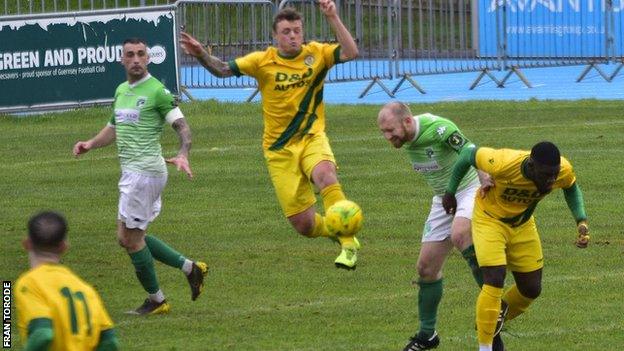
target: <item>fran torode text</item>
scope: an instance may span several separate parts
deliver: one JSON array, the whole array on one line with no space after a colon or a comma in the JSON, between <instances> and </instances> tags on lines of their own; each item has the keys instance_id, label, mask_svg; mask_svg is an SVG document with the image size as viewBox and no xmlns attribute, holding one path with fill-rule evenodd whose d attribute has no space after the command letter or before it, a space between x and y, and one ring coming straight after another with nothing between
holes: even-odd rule
<instances>
[{"instance_id":1,"label":"fran torode text","mask_svg":"<svg viewBox=\"0 0 624 351\"><path fill-rule=\"evenodd\" d=\"M12 300L11 289L12 284L11 281L3 281L3 343L3 348L11 348L11 304Z\"/></svg>"}]
</instances>

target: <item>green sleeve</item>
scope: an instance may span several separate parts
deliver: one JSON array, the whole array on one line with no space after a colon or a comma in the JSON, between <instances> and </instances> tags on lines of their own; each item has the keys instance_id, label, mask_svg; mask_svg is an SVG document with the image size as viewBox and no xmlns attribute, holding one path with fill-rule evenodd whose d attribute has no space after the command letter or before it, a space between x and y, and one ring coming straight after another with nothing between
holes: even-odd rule
<instances>
[{"instance_id":1,"label":"green sleeve","mask_svg":"<svg viewBox=\"0 0 624 351\"><path fill-rule=\"evenodd\" d=\"M25 346L25 350L30 351L44 351L48 349L52 341L54 336L52 322L50 319L44 318L38 318L30 321L28 328L28 338Z\"/></svg>"},{"instance_id":2,"label":"green sleeve","mask_svg":"<svg viewBox=\"0 0 624 351\"><path fill-rule=\"evenodd\" d=\"M114 329L108 329L102 331L100 335L100 339L96 351L114 351L119 350L119 343L115 333Z\"/></svg>"},{"instance_id":3,"label":"green sleeve","mask_svg":"<svg viewBox=\"0 0 624 351\"><path fill-rule=\"evenodd\" d=\"M108 123L113 126L116 126L116 122L114 104L116 102L113 102L113 108L111 112L111 115L109 119Z\"/></svg>"},{"instance_id":4,"label":"green sleeve","mask_svg":"<svg viewBox=\"0 0 624 351\"><path fill-rule=\"evenodd\" d=\"M116 126L115 111L115 105L117 98L119 94L119 85L116 90L114 95L114 99L112 105L112 111L111 116L109 120L109 124Z\"/></svg>"},{"instance_id":5,"label":"green sleeve","mask_svg":"<svg viewBox=\"0 0 624 351\"><path fill-rule=\"evenodd\" d=\"M440 124L446 127L445 133L442 137L450 148L454 150L459 154L464 148L469 147L474 147L474 144L470 140L465 137L455 124L447 120L441 120L447 122Z\"/></svg>"},{"instance_id":6,"label":"green sleeve","mask_svg":"<svg viewBox=\"0 0 624 351\"><path fill-rule=\"evenodd\" d=\"M475 166L475 156L477 148L475 147L466 147L461 149L459 156L453 168L453 171L448 184L446 191L451 194L455 194L460 183L463 178L469 170L471 166Z\"/></svg>"},{"instance_id":7,"label":"green sleeve","mask_svg":"<svg viewBox=\"0 0 624 351\"><path fill-rule=\"evenodd\" d=\"M577 223L587 219L587 216L585 211L583 195L581 190L576 181L570 188L563 189L564 195L566 202L574 217Z\"/></svg>"},{"instance_id":8,"label":"green sleeve","mask_svg":"<svg viewBox=\"0 0 624 351\"><path fill-rule=\"evenodd\" d=\"M340 60L341 48L341 47L339 44L335 49L333 54L334 58L334 64L337 64L342 63L344 62Z\"/></svg>"},{"instance_id":9,"label":"green sleeve","mask_svg":"<svg viewBox=\"0 0 624 351\"><path fill-rule=\"evenodd\" d=\"M228 65L230 69L236 77L239 77L243 75L243 73L241 72L239 67L234 58L233 60L228 61Z\"/></svg>"},{"instance_id":10,"label":"green sleeve","mask_svg":"<svg viewBox=\"0 0 624 351\"><path fill-rule=\"evenodd\" d=\"M170 91L163 86L157 91L156 96L156 108L160 114L163 119L166 115L172 110L179 106L178 105L176 98Z\"/></svg>"}]
</instances>

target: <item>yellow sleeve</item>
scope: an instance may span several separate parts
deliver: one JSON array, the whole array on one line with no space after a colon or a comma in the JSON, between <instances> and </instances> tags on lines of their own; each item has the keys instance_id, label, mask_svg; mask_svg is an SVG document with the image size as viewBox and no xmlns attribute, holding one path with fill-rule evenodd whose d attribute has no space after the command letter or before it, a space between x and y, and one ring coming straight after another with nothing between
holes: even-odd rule
<instances>
[{"instance_id":1,"label":"yellow sleeve","mask_svg":"<svg viewBox=\"0 0 624 351\"><path fill-rule=\"evenodd\" d=\"M576 181L575 173L571 164L568 160L563 157L561 159L561 166L560 170L559 175L555 183L555 187L566 189L572 186Z\"/></svg>"},{"instance_id":2,"label":"yellow sleeve","mask_svg":"<svg viewBox=\"0 0 624 351\"><path fill-rule=\"evenodd\" d=\"M256 77L255 75L258 70L258 66L265 53L264 51L257 51L259 52L254 52L239 58L229 61L229 65L231 70L236 76L247 75L252 77Z\"/></svg>"},{"instance_id":3,"label":"yellow sleeve","mask_svg":"<svg viewBox=\"0 0 624 351\"><path fill-rule=\"evenodd\" d=\"M26 278L18 280L15 291L16 307L18 318L18 326L20 330L20 335L26 340L28 333L28 326L32 320L44 318L52 320L52 311L45 298L45 297L31 279Z\"/></svg>"},{"instance_id":4,"label":"yellow sleeve","mask_svg":"<svg viewBox=\"0 0 624 351\"><path fill-rule=\"evenodd\" d=\"M100 318L94 322L101 324L99 325L101 326L100 330L106 330L114 328L114 324L108 313L100 296L96 292L97 307L99 312Z\"/></svg>"},{"instance_id":5,"label":"yellow sleeve","mask_svg":"<svg viewBox=\"0 0 624 351\"><path fill-rule=\"evenodd\" d=\"M316 50L314 51L320 52L321 55L325 64L325 67L330 68L336 64L341 63L340 58L340 44L330 44L324 43L312 42L308 44Z\"/></svg>"},{"instance_id":6,"label":"yellow sleeve","mask_svg":"<svg viewBox=\"0 0 624 351\"><path fill-rule=\"evenodd\" d=\"M476 168L493 176L497 175L503 167L504 163L504 158L501 150L497 150L492 148L484 147L479 147L475 154L475 164Z\"/></svg>"}]
</instances>

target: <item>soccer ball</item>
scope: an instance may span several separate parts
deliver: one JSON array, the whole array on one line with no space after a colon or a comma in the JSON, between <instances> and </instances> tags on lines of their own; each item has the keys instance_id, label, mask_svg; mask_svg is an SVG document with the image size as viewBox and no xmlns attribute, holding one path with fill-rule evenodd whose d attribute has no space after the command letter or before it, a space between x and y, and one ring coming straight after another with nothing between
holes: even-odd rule
<instances>
[{"instance_id":1,"label":"soccer ball","mask_svg":"<svg viewBox=\"0 0 624 351\"><path fill-rule=\"evenodd\" d=\"M354 202L347 200L341 200L332 205L326 210L325 217L325 224L327 229L332 236L339 236L348 237L353 236L362 228L363 220L363 215L360 207Z\"/></svg>"}]
</instances>

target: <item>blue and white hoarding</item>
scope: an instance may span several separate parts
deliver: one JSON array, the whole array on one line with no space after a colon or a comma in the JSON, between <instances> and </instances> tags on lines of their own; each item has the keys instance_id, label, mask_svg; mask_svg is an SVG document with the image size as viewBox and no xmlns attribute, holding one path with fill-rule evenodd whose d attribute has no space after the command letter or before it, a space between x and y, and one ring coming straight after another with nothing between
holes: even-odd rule
<instances>
[{"instance_id":1,"label":"blue and white hoarding","mask_svg":"<svg viewBox=\"0 0 624 351\"><path fill-rule=\"evenodd\" d=\"M504 49L508 57L529 58L580 57L578 58L604 57L614 53L622 53L622 43L617 41L607 48L608 39L614 31L621 31L622 15L624 8L624 0L479 0L479 51L481 56L497 57L497 50ZM496 38L496 33L500 33Z\"/></svg>"}]
</instances>

